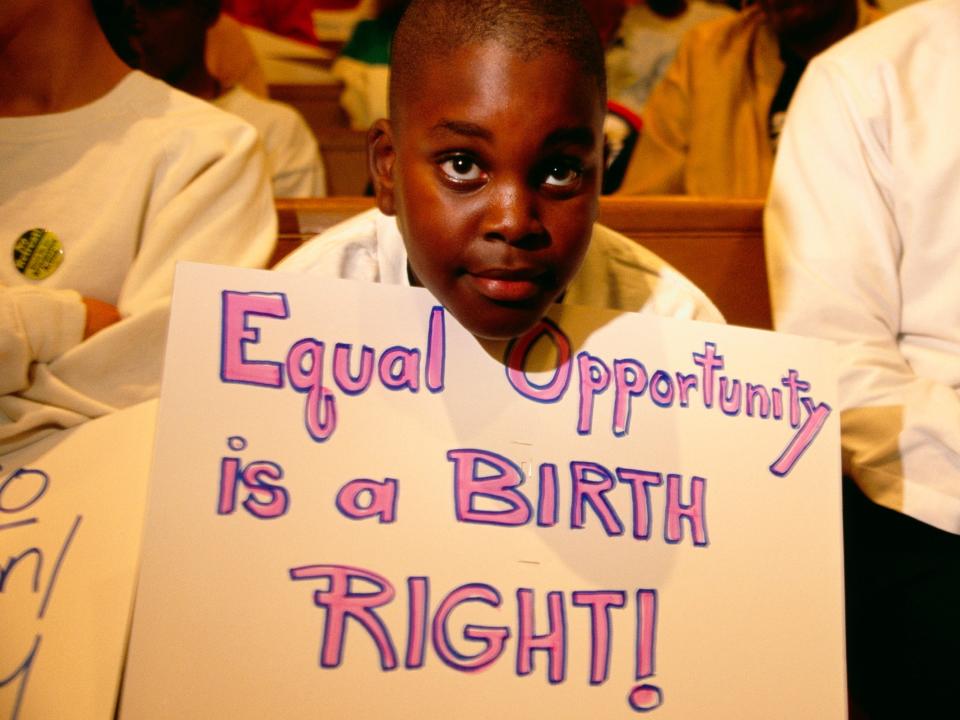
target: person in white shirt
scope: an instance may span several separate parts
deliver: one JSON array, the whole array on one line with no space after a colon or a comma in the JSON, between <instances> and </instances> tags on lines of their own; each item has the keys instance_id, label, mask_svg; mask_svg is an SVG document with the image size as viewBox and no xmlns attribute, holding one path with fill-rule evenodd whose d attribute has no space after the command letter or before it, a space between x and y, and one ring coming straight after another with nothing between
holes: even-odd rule
<instances>
[{"instance_id":1,"label":"person in white shirt","mask_svg":"<svg viewBox=\"0 0 960 720\"><path fill-rule=\"evenodd\" d=\"M125 66L113 53L98 26L89 0L61 0L55 13L41 0L14 0L0 9L0 234L7 249L0 263L0 454L26 444L43 435L157 395L174 265L179 259L262 267L270 257L276 238L276 222L263 155L252 127Z\"/></svg>"},{"instance_id":2,"label":"person in white shirt","mask_svg":"<svg viewBox=\"0 0 960 720\"><path fill-rule=\"evenodd\" d=\"M849 677L853 706L867 717L938 718L956 715L954 663L943 663L942 651L960 644L960 445L960 209L954 199L960 195L960 139L955 126L960 104L956 90L960 69L960 0L931 0L908 7L850 37L811 62L789 110L773 178L766 217L767 249L776 326L783 331L827 337L840 345L845 520Z\"/></svg>"},{"instance_id":3,"label":"person in white shirt","mask_svg":"<svg viewBox=\"0 0 960 720\"><path fill-rule=\"evenodd\" d=\"M130 17L125 37L114 39L115 43L128 43L136 66L145 72L197 97L210 101L219 108L243 118L257 129L267 154L275 197L320 197L326 194L325 173L316 139L301 115L289 105L257 96L240 86L226 87L209 71L206 59L207 32L220 15L220 0L125 0Z\"/></svg>"}]
</instances>

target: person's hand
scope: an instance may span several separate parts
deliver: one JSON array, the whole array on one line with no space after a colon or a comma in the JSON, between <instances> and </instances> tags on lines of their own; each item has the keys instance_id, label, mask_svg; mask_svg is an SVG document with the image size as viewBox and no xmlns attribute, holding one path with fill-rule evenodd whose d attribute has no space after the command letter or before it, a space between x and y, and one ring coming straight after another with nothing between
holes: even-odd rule
<instances>
[{"instance_id":1,"label":"person's hand","mask_svg":"<svg viewBox=\"0 0 960 720\"><path fill-rule=\"evenodd\" d=\"M120 320L120 314L116 307L108 303L92 298L83 297L83 301L86 308L86 318L83 338L87 339L99 331Z\"/></svg>"}]
</instances>

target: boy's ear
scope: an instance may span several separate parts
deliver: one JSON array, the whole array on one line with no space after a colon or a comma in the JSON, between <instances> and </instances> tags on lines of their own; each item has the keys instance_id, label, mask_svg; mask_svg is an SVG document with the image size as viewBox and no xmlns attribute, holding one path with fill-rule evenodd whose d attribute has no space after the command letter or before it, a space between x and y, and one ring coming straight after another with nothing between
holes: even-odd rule
<instances>
[{"instance_id":1,"label":"boy's ear","mask_svg":"<svg viewBox=\"0 0 960 720\"><path fill-rule=\"evenodd\" d=\"M368 165L379 210L387 215L395 215L394 180L394 170L396 155L393 137L393 129L389 120L379 119L374 124L368 133Z\"/></svg>"}]
</instances>

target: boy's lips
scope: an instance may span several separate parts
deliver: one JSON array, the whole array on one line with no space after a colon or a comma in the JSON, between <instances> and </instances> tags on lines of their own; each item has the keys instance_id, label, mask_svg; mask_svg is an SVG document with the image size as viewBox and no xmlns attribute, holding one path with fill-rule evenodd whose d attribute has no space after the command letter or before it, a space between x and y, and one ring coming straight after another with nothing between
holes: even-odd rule
<instances>
[{"instance_id":1,"label":"boy's lips","mask_svg":"<svg viewBox=\"0 0 960 720\"><path fill-rule=\"evenodd\" d=\"M521 269L491 269L468 273L469 279L480 294L490 299L498 302L517 303L532 300L543 292L547 273L542 270L531 268Z\"/></svg>"}]
</instances>

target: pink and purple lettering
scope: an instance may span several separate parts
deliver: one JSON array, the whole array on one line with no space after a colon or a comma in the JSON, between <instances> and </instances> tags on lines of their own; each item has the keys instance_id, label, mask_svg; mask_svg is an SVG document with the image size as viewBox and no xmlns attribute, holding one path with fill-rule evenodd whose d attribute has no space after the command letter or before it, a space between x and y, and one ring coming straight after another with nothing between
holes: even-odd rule
<instances>
[{"instance_id":1,"label":"pink and purple lettering","mask_svg":"<svg viewBox=\"0 0 960 720\"><path fill-rule=\"evenodd\" d=\"M405 665L406 669L415 669L424 666L429 595L429 579L425 577L409 577L407 581L408 587L408 635Z\"/></svg>"},{"instance_id":2,"label":"pink and purple lettering","mask_svg":"<svg viewBox=\"0 0 960 720\"><path fill-rule=\"evenodd\" d=\"M283 478L283 470L279 465L273 462L261 460L255 461L243 466L239 457L224 457L221 461L220 481L217 514L226 515L234 513L241 488L247 491L246 497L241 503L248 513L259 519L275 519L285 514L289 507L289 495L286 489L274 484ZM228 443L232 449L246 447L245 440L236 436L229 439Z\"/></svg>"},{"instance_id":3,"label":"pink and purple lettering","mask_svg":"<svg viewBox=\"0 0 960 720\"><path fill-rule=\"evenodd\" d=\"M594 397L606 390L609 384L611 374L609 369L603 361L586 352L582 352L577 355L579 379L579 402L577 431L579 435L590 435L592 428Z\"/></svg>"},{"instance_id":4,"label":"pink and purple lettering","mask_svg":"<svg viewBox=\"0 0 960 720\"><path fill-rule=\"evenodd\" d=\"M491 452L477 449L448 450L447 458L454 463L454 489L456 516L459 522L466 522L507 526L520 526L529 522L532 512L530 503L524 495L516 489L524 480L522 470L509 459ZM500 510L485 510L476 508L474 501L478 496L506 506ZM492 475L481 476L480 469L482 465L494 470Z\"/></svg>"},{"instance_id":5,"label":"pink and purple lettering","mask_svg":"<svg viewBox=\"0 0 960 720\"><path fill-rule=\"evenodd\" d=\"M368 388L373 376L374 364L374 349L366 345L362 346L360 353L360 367L356 376L352 375L350 371L350 356L353 348L351 344L339 343L334 347L333 362L333 370L334 380L337 385L345 394L353 396L361 394Z\"/></svg>"},{"instance_id":6,"label":"pink and purple lettering","mask_svg":"<svg viewBox=\"0 0 960 720\"><path fill-rule=\"evenodd\" d=\"M820 403L815 406L812 398L803 398L801 402L807 413L806 419L778 459L770 467L770 472L780 477L787 475L806 450L813 442L826 421L831 411L830 406L824 403Z\"/></svg>"},{"instance_id":7,"label":"pink and purple lettering","mask_svg":"<svg viewBox=\"0 0 960 720\"><path fill-rule=\"evenodd\" d=\"M770 394L765 386L746 383L746 414L749 418L757 415L761 418L765 419L769 417L771 409L771 403ZM759 409L756 408L759 402Z\"/></svg>"},{"instance_id":8,"label":"pink and purple lettering","mask_svg":"<svg viewBox=\"0 0 960 720\"><path fill-rule=\"evenodd\" d=\"M443 391L445 378L445 314L442 306L435 306L431 312L426 355L426 371L425 384L430 393L437 393Z\"/></svg>"},{"instance_id":9,"label":"pink and purple lettering","mask_svg":"<svg viewBox=\"0 0 960 720\"><path fill-rule=\"evenodd\" d=\"M657 612L657 592L651 589L639 589L636 594L637 604L637 640L636 679L642 682L632 689L628 701L632 708L639 712L647 712L655 709L661 705L663 700L661 688L643 682L655 674L655 655Z\"/></svg>"},{"instance_id":10,"label":"pink and purple lettering","mask_svg":"<svg viewBox=\"0 0 960 720\"><path fill-rule=\"evenodd\" d=\"M685 374L679 372L676 374L677 382L677 389L679 397L678 406L685 408L689 407L690 400L689 397L691 390L697 389L698 385L697 375Z\"/></svg>"},{"instance_id":11,"label":"pink and purple lettering","mask_svg":"<svg viewBox=\"0 0 960 720\"><path fill-rule=\"evenodd\" d=\"M695 476L690 479L690 504L684 504L681 499L683 479L679 474L667 474L667 495L666 518L664 533L666 542L672 544L678 544L683 538L683 532L681 522L684 518L689 522L694 546L705 546L709 544L707 534L705 512L705 499L706 479Z\"/></svg>"},{"instance_id":12,"label":"pink and purple lettering","mask_svg":"<svg viewBox=\"0 0 960 720\"><path fill-rule=\"evenodd\" d=\"M307 338L299 341L292 346L288 354L286 365L291 385L299 392L307 394L304 415L305 427L312 438L321 443L329 438L336 429L337 415L335 399L330 391L323 384L323 365L324 343L313 339ZM308 366L304 367L304 358L309 358Z\"/></svg>"},{"instance_id":13,"label":"pink and purple lettering","mask_svg":"<svg viewBox=\"0 0 960 720\"><path fill-rule=\"evenodd\" d=\"M379 652L381 668L390 671L398 666L393 643L387 628L374 609L392 602L396 591L387 579L371 571L347 566L331 565L307 565L289 569L291 580L325 580L329 582L327 591L320 590L314 591L314 604L326 610L325 622L320 653L320 666L326 668L338 667L342 661L347 619L353 618L367 631ZM362 581L374 586L375 590L365 593L353 592L353 581Z\"/></svg>"},{"instance_id":14,"label":"pink and purple lettering","mask_svg":"<svg viewBox=\"0 0 960 720\"><path fill-rule=\"evenodd\" d=\"M524 335L510 342L505 353L506 374L511 386L524 397L542 403L551 403L559 401L565 393L569 384L571 369L571 347L569 339L557 325L546 317ZM556 368L552 378L546 385L537 385L529 381L525 370L528 356L536 342L545 335L551 339L556 349L557 357Z\"/></svg>"},{"instance_id":15,"label":"pink and purple lettering","mask_svg":"<svg viewBox=\"0 0 960 720\"><path fill-rule=\"evenodd\" d=\"M778 420L783 417L783 405L782 392L776 388L770 390L773 408L772 413L774 418Z\"/></svg>"},{"instance_id":16,"label":"pink and purple lettering","mask_svg":"<svg viewBox=\"0 0 960 720\"><path fill-rule=\"evenodd\" d=\"M633 535L636 539L645 540L649 539L651 526L650 486L660 486L663 481L661 473L624 468L616 468L617 479L622 483L630 483L633 502Z\"/></svg>"},{"instance_id":17,"label":"pink and purple lettering","mask_svg":"<svg viewBox=\"0 0 960 720\"><path fill-rule=\"evenodd\" d=\"M261 519L271 519L279 517L285 514L289 506L289 497L286 489L273 484L283 478L283 469L277 464L270 461L254 461L243 468L242 475L243 483L249 491L247 497L242 504L251 515Z\"/></svg>"},{"instance_id":18,"label":"pink and purple lettering","mask_svg":"<svg viewBox=\"0 0 960 720\"><path fill-rule=\"evenodd\" d=\"M740 414L741 408L741 384L739 380L733 379L732 380L724 376L720 378L719 384L720 406L723 413L728 416L736 416Z\"/></svg>"},{"instance_id":19,"label":"pink and purple lettering","mask_svg":"<svg viewBox=\"0 0 960 720\"><path fill-rule=\"evenodd\" d=\"M545 651L548 656L548 679L551 684L563 683L566 671L566 619L562 592L551 591L547 593L547 606L549 621L549 629L545 634L539 635L535 634L536 626L534 611L534 595L531 589L522 588L517 590L518 614L518 641L516 665L516 673L521 676L530 674L534 670L533 651Z\"/></svg>"},{"instance_id":20,"label":"pink and purple lettering","mask_svg":"<svg viewBox=\"0 0 960 720\"><path fill-rule=\"evenodd\" d=\"M694 364L702 368L702 380L701 385L705 407L710 408L713 406L713 400L715 376L715 371L724 368L724 363L723 356L716 353L716 343L706 342L703 354L693 353L693 360Z\"/></svg>"},{"instance_id":21,"label":"pink and purple lettering","mask_svg":"<svg viewBox=\"0 0 960 720\"><path fill-rule=\"evenodd\" d=\"M616 486L616 481L608 469L598 463L583 461L572 461L570 464L573 489L571 507L571 527L579 529L585 527L585 507L588 503L601 521L604 531L610 536L622 535L625 529L615 510L606 497L606 493ZM598 477L598 479L589 479L590 475Z\"/></svg>"},{"instance_id":22,"label":"pink and purple lettering","mask_svg":"<svg viewBox=\"0 0 960 720\"><path fill-rule=\"evenodd\" d=\"M248 317L252 315L282 319L289 317L289 310L286 295L282 293L247 293L232 291L222 291L221 363L220 376L223 382L250 384L278 388L283 387L282 364L277 362L248 360L246 356L247 345L259 343L260 338L260 328L248 326Z\"/></svg>"},{"instance_id":23,"label":"pink and purple lettering","mask_svg":"<svg viewBox=\"0 0 960 720\"><path fill-rule=\"evenodd\" d=\"M572 602L575 607L589 607L591 616L591 660L590 681L592 685L602 684L608 677L608 673L611 643L610 607L623 608L626 602L626 593L622 591L611 591L576 591L572 593Z\"/></svg>"},{"instance_id":24,"label":"pink and purple lettering","mask_svg":"<svg viewBox=\"0 0 960 720\"><path fill-rule=\"evenodd\" d=\"M632 398L641 396L647 388L648 379L645 367L642 363L632 359L616 359L614 363L615 398L613 416L613 435L619 437L628 434L630 426L632 407Z\"/></svg>"},{"instance_id":25,"label":"pink and purple lettering","mask_svg":"<svg viewBox=\"0 0 960 720\"><path fill-rule=\"evenodd\" d=\"M466 625L462 631L465 639L482 643L484 648L473 655L466 655L459 652L450 641L447 626L449 616L459 605L469 602L480 602L499 609L502 598L496 589L486 584L473 583L460 586L449 593L440 604L434 616L432 627L432 637L435 650L443 662L454 669L465 672L479 672L496 661L502 653L510 633L509 628Z\"/></svg>"},{"instance_id":26,"label":"pink and purple lettering","mask_svg":"<svg viewBox=\"0 0 960 720\"><path fill-rule=\"evenodd\" d=\"M551 527L556 525L558 521L558 508L557 499L559 490L556 464L545 463L540 466L539 475L539 489L537 515L537 524L541 527Z\"/></svg>"},{"instance_id":27,"label":"pink and purple lettering","mask_svg":"<svg viewBox=\"0 0 960 720\"><path fill-rule=\"evenodd\" d=\"M346 517L356 520L376 517L381 524L394 522L396 518L396 511L398 496L398 484L396 479L386 478L381 482L370 479L355 479L345 484L338 493L336 499L336 506ZM366 500L361 502L361 496Z\"/></svg>"},{"instance_id":28,"label":"pink and purple lettering","mask_svg":"<svg viewBox=\"0 0 960 720\"><path fill-rule=\"evenodd\" d=\"M394 346L385 350L381 355L378 365L378 372L380 380L384 387L393 390L407 389L415 393L419 391L420 351L416 349L399 346Z\"/></svg>"},{"instance_id":29,"label":"pink and purple lettering","mask_svg":"<svg viewBox=\"0 0 960 720\"><path fill-rule=\"evenodd\" d=\"M671 407L674 401L675 389L673 379L670 374L662 370L656 370L650 380L649 394L652 401L658 406L662 408Z\"/></svg>"},{"instance_id":30,"label":"pink and purple lettering","mask_svg":"<svg viewBox=\"0 0 960 720\"><path fill-rule=\"evenodd\" d=\"M809 390L810 386L808 382L800 379L798 371L794 369L790 369L786 377L782 378L781 384L788 388L789 421L792 427L796 429L800 424L801 420L800 393Z\"/></svg>"}]
</instances>

